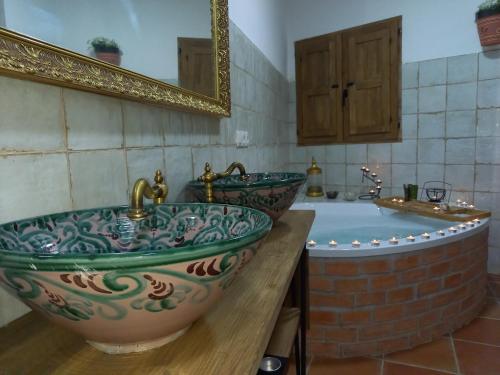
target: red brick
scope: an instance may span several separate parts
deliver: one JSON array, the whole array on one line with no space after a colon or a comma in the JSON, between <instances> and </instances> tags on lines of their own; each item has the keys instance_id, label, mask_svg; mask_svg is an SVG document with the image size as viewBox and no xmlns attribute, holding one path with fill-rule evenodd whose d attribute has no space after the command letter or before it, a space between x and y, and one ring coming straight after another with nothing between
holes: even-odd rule
<instances>
[{"instance_id":1,"label":"red brick","mask_svg":"<svg viewBox=\"0 0 500 375\"><path fill-rule=\"evenodd\" d=\"M418 319L414 318L408 318L410 319L405 319L398 321L397 320L394 324L394 331L399 333L402 332L415 332L418 328Z\"/></svg>"},{"instance_id":2,"label":"red brick","mask_svg":"<svg viewBox=\"0 0 500 375\"><path fill-rule=\"evenodd\" d=\"M377 345L376 341L371 343L367 343L349 344L342 345L342 355L346 357L350 357L370 355L375 355L377 352Z\"/></svg>"},{"instance_id":3,"label":"red brick","mask_svg":"<svg viewBox=\"0 0 500 375\"><path fill-rule=\"evenodd\" d=\"M402 302L411 300L414 298L414 294L413 287L406 287L397 289L388 292L387 299L388 303Z\"/></svg>"},{"instance_id":4,"label":"red brick","mask_svg":"<svg viewBox=\"0 0 500 375\"><path fill-rule=\"evenodd\" d=\"M429 276L431 277L435 277L444 275L448 273L449 271L450 266L450 262L448 261L443 261L445 262L438 263L431 266L429 270Z\"/></svg>"},{"instance_id":5,"label":"red brick","mask_svg":"<svg viewBox=\"0 0 500 375\"><path fill-rule=\"evenodd\" d=\"M430 308L430 300L425 299L423 300L419 300L405 304L405 315L407 316L411 316L419 314L426 311Z\"/></svg>"},{"instance_id":6,"label":"red brick","mask_svg":"<svg viewBox=\"0 0 500 375\"><path fill-rule=\"evenodd\" d=\"M385 273L390 271L391 269L391 265L390 261L386 260L369 260L361 262L360 266L361 270L361 273L366 274L370 274Z\"/></svg>"},{"instance_id":7,"label":"red brick","mask_svg":"<svg viewBox=\"0 0 500 375\"><path fill-rule=\"evenodd\" d=\"M323 265L324 267L323 261L318 261L311 259L309 261L309 274L312 275L320 275L324 273L323 270Z\"/></svg>"},{"instance_id":8,"label":"red brick","mask_svg":"<svg viewBox=\"0 0 500 375\"><path fill-rule=\"evenodd\" d=\"M448 257L455 257L461 253L461 242L459 241L460 242L455 242L447 245L446 249L446 253Z\"/></svg>"},{"instance_id":9,"label":"red brick","mask_svg":"<svg viewBox=\"0 0 500 375\"><path fill-rule=\"evenodd\" d=\"M457 289L445 292L440 294L436 296L432 299L432 307L438 307L446 305L450 303L458 300L465 297L467 290L466 286L464 286Z\"/></svg>"},{"instance_id":10,"label":"red brick","mask_svg":"<svg viewBox=\"0 0 500 375\"><path fill-rule=\"evenodd\" d=\"M422 263L425 264L430 264L438 261L444 258L445 254L445 248L444 246L440 246L429 250L426 250L422 255Z\"/></svg>"},{"instance_id":11,"label":"red brick","mask_svg":"<svg viewBox=\"0 0 500 375\"><path fill-rule=\"evenodd\" d=\"M397 271L405 270L417 267L419 265L420 259L419 255L410 255L412 256L408 256L400 258L395 260L394 269Z\"/></svg>"},{"instance_id":12,"label":"red brick","mask_svg":"<svg viewBox=\"0 0 500 375\"><path fill-rule=\"evenodd\" d=\"M311 326L308 332L308 337L311 339L323 340L325 336L325 331L326 331L325 327L320 326L316 325L311 325Z\"/></svg>"},{"instance_id":13,"label":"red brick","mask_svg":"<svg viewBox=\"0 0 500 375\"><path fill-rule=\"evenodd\" d=\"M326 276L310 276L309 281L309 288L315 290L328 291L332 290L333 286L333 283L331 279Z\"/></svg>"},{"instance_id":14,"label":"red brick","mask_svg":"<svg viewBox=\"0 0 500 375\"><path fill-rule=\"evenodd\" d=\"M374 292L370 293L361 293L357 294L355 298L355 302L356 306L376 305L380 305L385 303L385 292Z\"/></svg>"},{"instance_id":15,"label":"red brick","mask_svg":"<svg viewBox=\"0 0 500 375\"><path fill-rule=\"evenodd\" d=\"M335 324L337 321L337 313L328 311L311 310L310 313L310 317L311 323L316 324L314 323L323 324Z\"/></svg>"},{"instance_id":16,"label":"red brick","mask_svg":"<svg viewBox=\"0 0 500 375\"><path fill-rule=\"evenodd\" d=\"M405 337L401 338L394 338L390 339L382 340L378 342L378 352L390 352L404 350L409 348L409 337Z\"/></svg>"},{"instance_id":17,"label":"red brick","mask_svg":"<svg viewBox=\"0 0 500 375\"><path fill-rule=\"evenodd\" d=\"M461 273L457 273L446 277L444 280L444 288L450 288L458 286L461 282L462 278L462 274Z\"/></svg>"},{"instance_id":18,"label":"red brick","mask_svg":"<svg viewBox=\"0 0 500 375\"><path fill-rule=\"evenodd\" d=\"M363 327L359 329L359 341L364 340L363 341L367 340L393 336L393 323L385 323L369 326Z\"/></svg>"},{"instance_id":19,"label":"red brick","mask_svg":"<svg viewBox=\"0 0 500 375\"><path fill-rule=\"evenodd\" d=\"M426 277L428 268L418 268L410 270L409 270L401 274L401 281L403 284L408 283L413 283L424 280Z\"/></svg>"},{"instance_id":20,"label":"red brick","mask_svg":"<svg viewBox=\"0 0 500 375\"><path fill-rule=\"evenodd\" d=\"M327 329L325 336L327 340L330 340L340 342L355 342L357 338L357 329L353 328L332 327Z\"/></svg>"},{"instance_id":21,"label":"red brick","mask_svg":"<svg viewBox=\"0 0 500 375\"><path fill-rule=\"evenodd\" d=\"M344 293L366 291L368 283L367 279L342 279L340 280L336 280L334 286L335 291L337 292Z\"/></svg>"},{"instance_id":22,"label":"red brick","mask_svg":"<svg viewBox=\"0 0 500 375\"><path fill-rule=\"evenodd\" d=\"M338 345L334 343L327 343L311 341L310 344L311 353L316 357L337 357L338 355Z\"/></svg>"},{"instance_id":23,"label":"red brick","mask_svg":"<svg viewBox=\"0 0 500 375\"><path fill-rule=\"evenodd\" d=\"M314 292L310 292L310 302L311 306L322 307L346 307L346 308L354 306L354 295L336 294L322 294Z\"/></svg>"},{"instance_id":24,"label":"red brick","mask_svg":"<svg viewBox=\"0 0 500 375\"><path fill-rule=\"evenodd\" d=\"M371 285L372 289L386 289L391 288L397 285L397 277L394 273L390 275L386 275L373 277L371 280Z\"/></svg>"},{"instance_id":25,"label":"red brick","mask_svg":"<svg viewBox=\"0 0 500 375\"><path fill-rule=\"evenodd\" d=\"M441 314L441 310L433 310L423 314L419 319L419 324L421 328L423 328L431 326L440 323Z\"/></svg>"},{"instance_id":26,"label":"red brick","mask_svg":"<svg viewBox=\"0 0 500 375\"><path fill-rule=\"evenodd\" d=\"M403 314L403 305L393 305L391 306L385 306L376 308L374 312L374 320L378 321L382 321L395 320L400 318Z\"/></svg>"},{"instance_id":27,"label":"red brick","mask_svg":"<svg viewBox=\"0 0 500 375\"><path fill-rule=\"evenodd\" d=\"M330 262L325 264L325 272L330 275L339 276L351 276L358 275L358 262L335 261L336 262Z\"/></svg>"},{"instance_id":28,"label":"red brick","mask_svg":"<svg viewBox=\"0 0 500 375\"><path fill-rule=\"evenodd\" d=\"M455 316L460 309L460 302L456 302L448 305L443 309L442 315L442 319L444 320L450 317Z\"/></svg>"},{"instance_id":29,"label":"red brick","mask_svg":"<svg viewBox=\"0 0 500 375\"><path fill-rule=\"evenodd\" d=\"M451 264L451 268L450 271L453 272L457 272L464 271L469 265L469 256L467 255L462 255L452 260Z\"/></svg>"},{"instance_id":30,"label":"red brick","mask_svg":"<svg viewBox=\"0 0 500 375\"><path fill-rule=\"evenodd\" d=\"M370 321L371 317L371 311L364 311L357 310L353 311L344 312L340 314L341 322L344 323L359 323L366 322Z\"/></svg>"},{"instance_id":31,"label":"red brick","mask_svg":"<svg viewBox=\"0 0 500 375\"><path fill-rule=\"evenodd\" d=\"M418 286L417 292L419 297L428 295L436 292L439 291L441 284L441 280L439 279L435 279L433 280L429 280L419 283Z\"/></svg>"}]
</instances>

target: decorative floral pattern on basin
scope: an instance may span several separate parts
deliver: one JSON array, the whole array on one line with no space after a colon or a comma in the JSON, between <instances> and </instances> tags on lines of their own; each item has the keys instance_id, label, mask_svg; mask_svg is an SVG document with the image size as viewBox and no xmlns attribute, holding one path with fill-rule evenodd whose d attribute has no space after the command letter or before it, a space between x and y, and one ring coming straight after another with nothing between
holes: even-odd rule
<instances>
[{"instance_id":1,"label":"decorative floral pattern on basin","mask_svg":"<svg viewBox=\"0 0 500 375\"><path fill-rule=\"evenodd\" d=\"M206 312L219 298L245 264L251 259L262 240L272 227L270 217L256 210L236 206L197 204L167 204L148 207L149 217L136 223L127 218L127 207L116 207L56 214L0 225L0 284L35 310L40 311L50 319L79 333L89 341L114 345L122 345L152 341L172 335L188 326Z\"/></svg>"},{"instance_id":2,"label":"decorative floral pattern on basin","mask_svg":"<svg viewBox=\"0 0 500 375\"><path fill-rule=\"evenodd\" d=\"M218 180L213 183L213 192L216 203L220 203L244 206L257 209L266 213L276 222L292 204L300 187L306 182L306 175L299 173L252 173L248 175L248 179L243 181L239 175L232 175ZM196 199L201 202L206 202L204 183L196 181L192 181L188 184Z\"/></svg>"}]
</instances>

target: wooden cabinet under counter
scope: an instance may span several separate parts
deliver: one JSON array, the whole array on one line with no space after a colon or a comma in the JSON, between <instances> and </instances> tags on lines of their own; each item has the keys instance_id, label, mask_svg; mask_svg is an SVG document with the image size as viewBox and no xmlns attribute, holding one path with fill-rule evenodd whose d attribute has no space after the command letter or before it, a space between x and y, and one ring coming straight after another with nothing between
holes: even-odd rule
<instances>
[{"instance_id":1,"label":"wooden cabinet under counter","mask_svg":"<svg viewBox=\"0 0 500 375\"><path fill-rule=\"evenodd\" d=\"M253 260L245 267L218 305L194 324L184 336L160 348L138 354L108 355L98 351L89 345L80 337L71 332L50 323L37 314L31 313L0 329L0 374L104 374L221 375L253 375L257 373L260 361L266 350L293 276L302 257L305 242L314 218L314 211L289 211L282 217L261 246Z\"/></svg>"}]
</instances>

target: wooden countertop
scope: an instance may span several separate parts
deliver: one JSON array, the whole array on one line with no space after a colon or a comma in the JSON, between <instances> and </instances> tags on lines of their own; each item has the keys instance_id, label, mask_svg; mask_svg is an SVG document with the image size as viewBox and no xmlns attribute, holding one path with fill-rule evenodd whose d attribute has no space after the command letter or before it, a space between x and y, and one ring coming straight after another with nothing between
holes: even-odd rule
<instances>
[{"instance_id":1,"label":"wooden countertop","mask_svg":"<svg viewBox=\"0 0 500 375\"><path fill-rule=\"evenodd\" d=\"M273 229L253 259L236 279L219 304L194 324L184 336L160 348L142 353L113 356L102 353L90 346L80 337L49 322L37 314L31 313L0 329L0 374L107 374L218 375L255 375L269 340L314 218L314 211L288 211Z\"/></svg>"}]
</instances>

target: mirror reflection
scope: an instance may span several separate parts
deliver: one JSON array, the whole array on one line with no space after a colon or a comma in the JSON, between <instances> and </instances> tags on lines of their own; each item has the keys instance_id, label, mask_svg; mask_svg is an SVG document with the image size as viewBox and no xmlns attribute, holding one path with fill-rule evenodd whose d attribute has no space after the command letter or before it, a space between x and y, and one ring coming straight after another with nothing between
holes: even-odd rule
<instances>
[{"instance_id":1,"label":"mirror reflection","mask_svg":"<svg viewBox=\"0 0 500 375\"><path fill-rule=\"evenodd\" d=\"M211 0L19 0L0 0L0 27L26 35L67 49L80 54L98 59L170 84L191 90L211 97L215 96L215 73L211 23Z\"/></svg>"}]
</instances>

